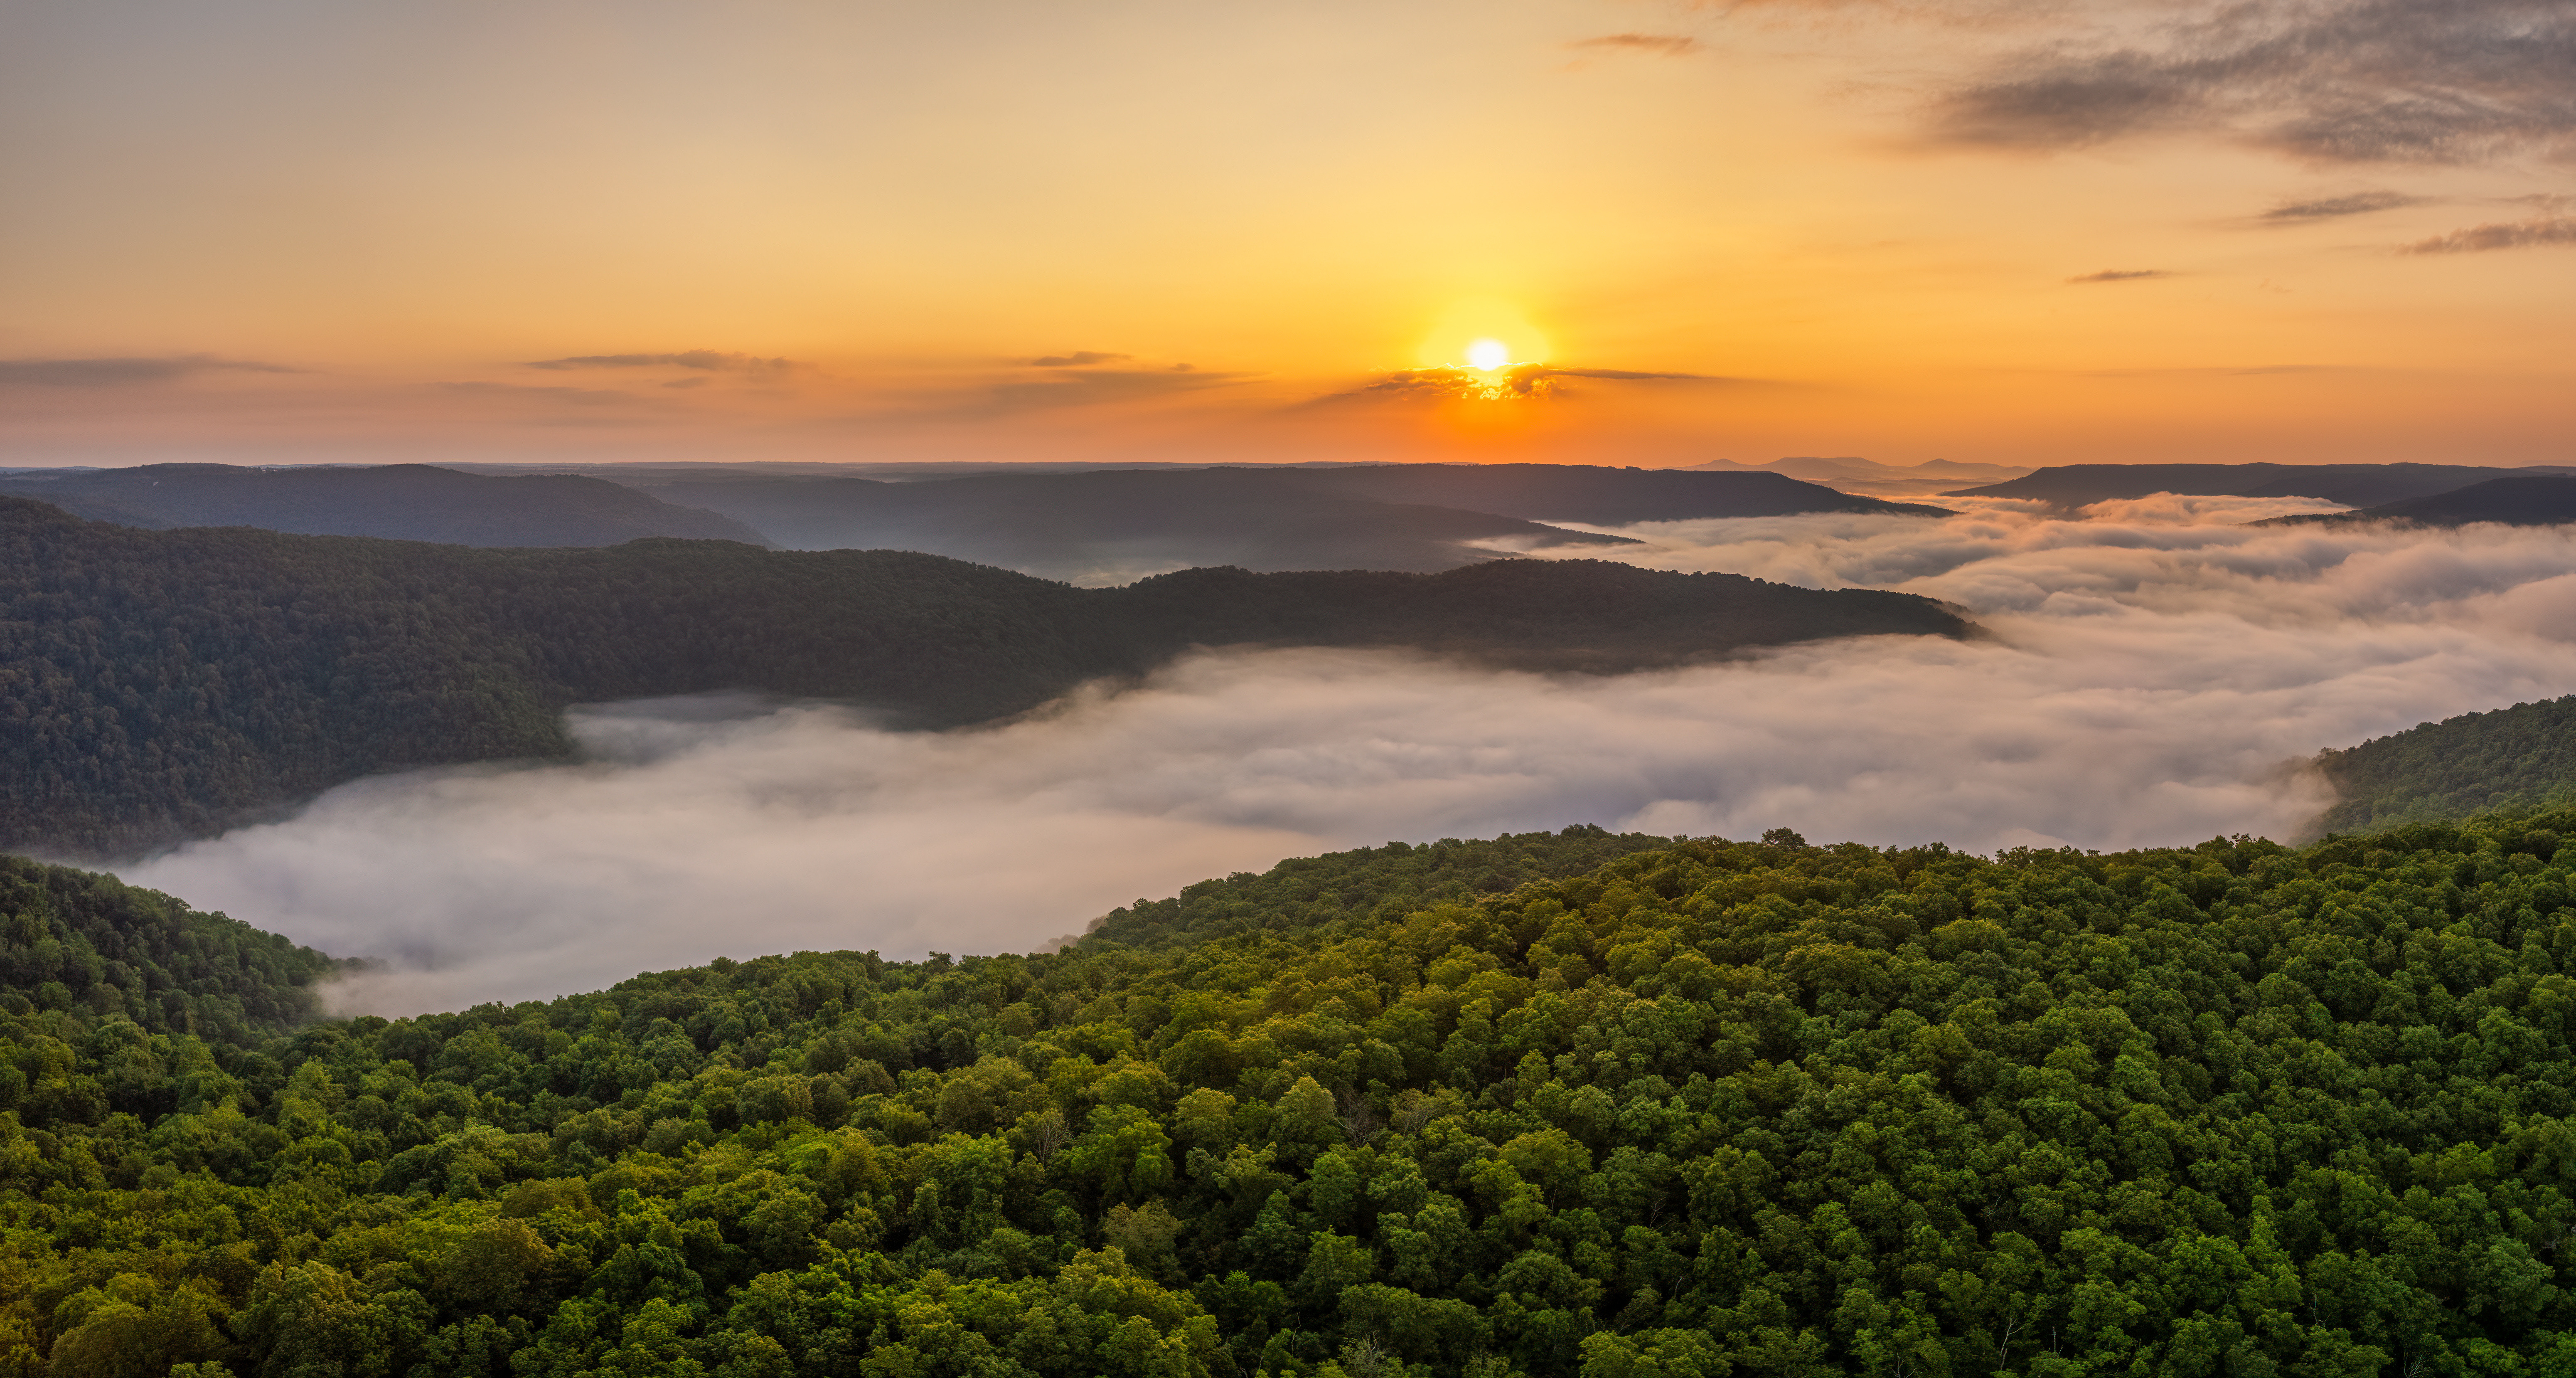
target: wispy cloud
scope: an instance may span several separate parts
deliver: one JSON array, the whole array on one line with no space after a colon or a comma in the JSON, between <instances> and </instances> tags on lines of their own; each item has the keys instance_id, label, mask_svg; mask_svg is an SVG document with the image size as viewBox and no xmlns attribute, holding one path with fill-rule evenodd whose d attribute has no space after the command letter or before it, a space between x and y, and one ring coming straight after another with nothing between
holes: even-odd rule
<instances>
[{"instance_id":1,"label":"wispy cloud","mask_svg":"<svg viewBox=\"0 0 2576 1378\"><path fill-rule=\"evenodd\" d=\"M2098 284L2163 278L2173 276L2170 271L2157 269L2119 270L2105 270L2066 279L2069 284Z\"/></svg>"},{"instance_id":2,"label":"wispy cloud","mask_svg":"<svg viewBox=\"0 0 2576 1378\"><path fill-rule=\"evenodd\" d=\"M2263 212L2260 219L2274 223L2298 223L2360 215L2420 204L2425 198L2387 190L2374 190L2339 196L2287 202Z\"/></svg>"},{"instance_id":3,"label":"wispy cloud","mask_svg":"<svg viewBox=\"0 0 2576 1378\"><path fill-rule=\"evenodd\" d=\"M1701 46L1697 40L1688 36L1634 33L1619 33L1577 40L1567 46L1577 49L1637 52L1666 56L1682 56L1698 51Z\"/></svg>"},{"instance_id":4,"label":"wispy cloud","mask_svg":"<svg viewBox=\"0 0 2576 1378\"><path fill-rule=\"evenodd\" d=\"M525 367L558 371L596 369L649 368L679 368L710 372L733 372L759 377L778 376L805 366L796 361L780 357L766 358L744 354L702 350L667 353L640 353L575 356L528 362Z\"/></svg>"},{"instance_id":5,"label":"wispy cloud","mask_svg":"<svg viewBox=\"0 0 2576 1378\"><path fill-rule=\"evenodd\" d=\"M2576 217L2540 219L2515 223L2491 223L2455 231L2401 246L2398 252L2411 255L2470 253L2525 247L2576 244Z\"/></svg>"},{"instance_id":6,"label":"wispy cloud","mask_svg":"<svg viewBox=\"0 0 2576 1378\"><path fill-rule=\"evenodd\" d=\"M300 373L305 370L263 362L226 359L209 355L182 355L0 360L0 385L85 388L136 386L168 383L210 372L240 372L278 374Z\"/></svg>"},{"instance_id":7,"label":"wispy cloud","mask_svg":"<svg viewBox=\"0 0 2576 1378\"><path fill-rule=\"evenodd\" d=\"M2086 51L2070 45L2033 50L1944 95L1935 109L1935 136L1950 142L2041 148L2081 146L2154 131L2186 128L2227 133L2304 158L2345 162L2471 163L2512 155L2564 153L2576 136L2576 9L2559 0L2321 0L2317 3L2222 3L2205 0L2164 30L2163 41Z\"/></svg>"},{"instance_id":8,"label":"wispy cloud","mask_svg":"<svg viewBox=\"0 0 2576 1378\"><path fill-rule=\"evenodd\" d=\"M1082 350L1060 355L1043 356L1028 361L1034 367L1058 368L1089 367L1109 363L1124 362L1133 358L1131 354Z\"/></svg>"}]
</instances>

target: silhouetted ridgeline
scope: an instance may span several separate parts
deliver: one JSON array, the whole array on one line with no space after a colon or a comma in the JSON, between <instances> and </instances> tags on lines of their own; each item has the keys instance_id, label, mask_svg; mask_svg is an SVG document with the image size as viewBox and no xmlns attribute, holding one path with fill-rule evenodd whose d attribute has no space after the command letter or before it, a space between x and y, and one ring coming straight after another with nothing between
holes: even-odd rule
<instances>
[{"instance_id":1,"label":"silhouetted ridgeline","mask_svg":"<svg viewBox=\"0 0 2576 1378\"><path fill-rule=\"evenodd\" d=\"M2524 470L2412 463L2308 465L2248 464L2098 464L2050 466L2005 482L1953 491L1946 496L2037 499L2065 510L2097 502L2139 498L2158 492L2259 497L2311 497L2363 507L2444 493L2492 478L2566 471L2546 465Z\"/></svg>"},{"instance_id":2,"label":"silhouetted ridgeline","mask_svg":"<svg viewBox=\"0 0 2576 1378\"><path fill-rule=\"evenodd\" d=\"M2337 789L2339 800L2318 822L2329 831L2366 831L2418 820L2453 819L2491 809L2535 807L2576 797L2576 696L2456 717L2319 755L2316 762Z\"/></svg>"},{"instance_id":3,"label":"silhouetted ridgeline","mask_svg":"<svg viewBox=\"0 0 2576 1378\"><path fill-rule=\"evenodd\" d=\"M37 502L0 499L0 846L108 854L202 833L372 771L563 753L561 711L572 703L733 689L861 702L927 727L987 720L1031 708L1090 678L1143 673L1196 643L1427 647L1517 666L1614 671L1814 637L1883 633L1966 635L1970 625L1931 600L1881 592L1804 590L1720 574L1681 575L1592 562L1507 562L1435 575L1339 573L1268 576L1193 570L1122 589L1085 590L930 555L890 551L772 552L734 543L656 540L603 549L496 550L219 528L155 532L84 522Z\"/></svg>"},{"instance_id":4,"label":"silhouetted ridgeline","mask_svg":"<svg viewBox=\"0 0 2576 1378\"><path fill-rule=\"evenodd\" d=\"M356 1018L246 1045L151 1029L106 1006L0 984L0 1210L12 1227L0 1289L0 1357L16 1374L800 1378L1647 1378L1867 1374L2565 1374L2575 1362L2576 981L2576 814L2289 848L2248 840L2106 855L1692 840L1655 846L1495 893L1404 890L1515 854L1544 868L1639 841L1589 831L1319 857L1128 911L1144 947L1098 936L1060 954L889 962L870 952L810 952L637 976L605 992L396 1021Z\"/></svg>"},{"instance_id":5,"label":"silhouetted ridgeline","mask_svg":"<svg viewBox=\"0 0 2576 1378\"><path fill-rule=\"evenodd\" d=\"M600 478L560 474L500 477L417 464L332 468L265 469L211 464L162 464L110 470L68 470L0 474L0 494L38 498L85 517L152 529L201 526L246 526L302 534L352 535L494 547L602 546L652 536L765 542L759 532L713 512L679 506Z\"/></svg>"},{"instance_id":6,"label":"silhouetted ridgeline","mask_svg":"<svg viewBox=\"0 0 2576 1378\"><path fill-rule=\"evenodd\" d=\"M2576 523L2576 475L2533 475L2492 479L2438 494L2376 505L2351 512L2274 518L2257 525L2343 525L2380 520L2418 526L2449 527L2485 523L2526 526Z\"/></svg>"}]
</instances>

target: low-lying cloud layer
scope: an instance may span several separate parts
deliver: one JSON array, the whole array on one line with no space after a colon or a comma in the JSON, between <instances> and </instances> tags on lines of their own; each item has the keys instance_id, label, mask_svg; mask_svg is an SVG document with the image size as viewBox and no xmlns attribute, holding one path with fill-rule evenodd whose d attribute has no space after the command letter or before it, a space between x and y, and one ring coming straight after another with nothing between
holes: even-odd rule
<instances>
[{"instance_id":1,"label":"low-lying cloud layer","mask_svg":"<svg viewBox=\"0 0 2576 1378\"><path fill-rule=\"evenodd\" d=\"M196 845L124 874L335 953L383 957L390 968L342 988L344 1007L394 1013L598 987L640 970L802 948L879 948L890 955L1028 949L1141 895L1327 848L1588 823L1661 833L1745 836L1785 824L1819 840L2106 847L2188 842L2226 832L2293 836L2328 800L2297 759L2421 721L2576 689L2576 538L2565 530L2246 529L2242 521L2323 504L2167 497L2094 508L2091 521L2046 520L2004 503L1952 520L1845 516L1647 525L1628 559L1671 568L1733 570L1800 585L1901 587L1967 605L1996 636L1973 643L1888 638L1797 647L1739 662L1608 679L1487 673L1394 653L1283 651L1205 653L1124 694L1086 694L1026 722L944 735L890 733L836 708L727 702L626 706L577 716L586 764L389 777L336 790L293 820Z\"/></svg>"}]
</instances>

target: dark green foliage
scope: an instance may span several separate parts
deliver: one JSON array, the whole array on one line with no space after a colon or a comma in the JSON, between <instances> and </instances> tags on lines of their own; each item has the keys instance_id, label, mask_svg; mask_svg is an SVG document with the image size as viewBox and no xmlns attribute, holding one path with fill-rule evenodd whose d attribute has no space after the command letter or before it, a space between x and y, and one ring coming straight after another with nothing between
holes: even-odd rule
<instances>
[{"instance_id":1,"label":"dark green foliage","mask_svg":"<svg viewBox=\"0 0 2576 1378\"><path fill-rule=\"evenodd\" d=\"M2350 748L2321 753L2316 762L2337 791L2339 800L2319 819L2319 827L2337 831L2369 831L2409 821L2455 819L2490 809L2538 807L2576 794L2576 695L2430 723Z\"/></svg>"},{"instance_id":2,"label":"dark green foliage","mask_svg":"<svg viewBox=\"0 0 2576 1378\"><path fill-rule=\"evenodd\" d=\"M1544 668L1613 670L1820 636L1889 632L1965 635L1968 625L1933 601L1877 591L1809 591L1722 574L1676 574L1594 562L1504 562L1437 575L1188 571L1122 589L1082 589L930 555L890 551L773 552L725 541L644 540L604 549L499 550L226 528L151 532L80 521L39 503L0 497L0 845L105 856L204 833L372 771L564 753L560 711L574 703L731 689L853 701L923 726L973 722L1030 709L1090 678L1139 674L1195 645L1242 643L1421 646Z\"/></svg>"},{"instance_id":3,"label":"dark green foliage","mask_svg":"<svg viewBox=\"0 0 2576 1378\"><path fill-rule=\"evenodd\" d=\"M102 1017L121 1017L149 1033L180 1033L245 1047L308 1022L318 1011L309 988L335 969L329 957L223 916L199 913L166 895L127 886L107 876L0 855L0 1006L22 1016L39 1009L84 1011Z\"/></svg>"},{"instance_id":4,"label":"dark green foliage","mask_svg":"<svg viewBox=\"0 0 2576 1378\"><path fill-rule=\"evenodd\" d=\"M1415 854L1382 849L1226 885L1249 912L1163 918L1157 951L1099 940L1056 955L887 963L870 954L798 954L639 977L601 994L397 1022L361 1018L238 1049L76 1008L0 1017L21 1083L0 1139L0 1371L90 1375L209 1363L255 1374L1242 1375L2566 1374L2576 1362L2576 1028L2576 813L2410 827L2297 851L2246 839L2119 855L1692 841L1623 855L1591 871L1413 910L1271 929L1263 904L1310 905L1287 881L1380 893ZM163 1109L183 1068L194 1099Z\"/></svg>"}]
</instances>

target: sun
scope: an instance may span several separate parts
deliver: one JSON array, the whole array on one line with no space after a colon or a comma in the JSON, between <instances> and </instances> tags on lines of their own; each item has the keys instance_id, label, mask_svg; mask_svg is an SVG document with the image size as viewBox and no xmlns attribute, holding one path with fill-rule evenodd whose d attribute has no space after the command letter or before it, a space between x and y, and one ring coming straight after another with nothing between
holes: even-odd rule
<instances>
[{"instance_id":1,"label":"sun","mask_svg":"<svg viewBox=\"0 0 2576 1378\"><path fill-rule=\"evenodd\" d=\"M1502 370L1547 362L1551 356L1551 341L1516 304L1496 298L1470 298L1452 301L1418 341L1414 361L1416 367L1440 369L1464 368L1498 375Z\"/></svg>"}]
</instances>

